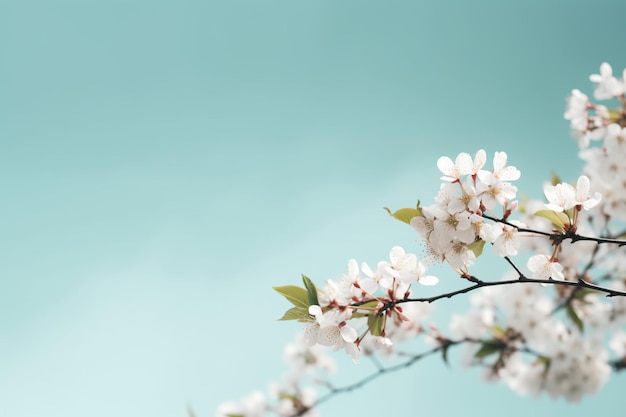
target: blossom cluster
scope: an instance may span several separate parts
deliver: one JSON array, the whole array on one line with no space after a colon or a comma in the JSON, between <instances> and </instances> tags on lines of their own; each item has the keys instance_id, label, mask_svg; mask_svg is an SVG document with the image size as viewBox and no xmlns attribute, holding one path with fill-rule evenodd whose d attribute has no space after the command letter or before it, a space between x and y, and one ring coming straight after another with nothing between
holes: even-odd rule
<instances>
[{"instance_id":1,"label":"blossom cluster","mask_svg":"<svg viewBox=\"0 0 626 417\"><path fill-rule=\"evenodd\" d=\"M626 160L626 69L618 79L609 64L603 63L598 74L591 75L594 100L614 100L616 108L594 103L578 89L572 90L564 116L578 142L584 166L581 174L572 184L555 177L543 186L544 200L517 201L516 181L522 175L516 167L509 165L506 152L495 152L491 169L485 169L488 154L483 150L459 154L454 160L444 155L437 162L442 182L433 204L388 212L414 229L427 248L422 259L398 246L391 248L388 260L379 261L375 267L351 259L345 274L318 287L303 275L303 287L289 285L274 288L293 305L280 320L295 320L301 323L304 333L285 351L289 369L280 385L272 385L267 396L257 391L238 403L224 403L218 411L218 417L260 417L271 413L281 416L314 416L323 378L336 368L323 349L345 350L356 363L362 355L399 356L398 343L421 338L434 352L441 351L445 361L447 350L458 345L467 345L467 365L485 367L487 380L502 383L521 394L547 395L573 402L599 391L615 371L626 367L626 262ZM433 301L473 291L470 311L452 316L447 331L428 321ZM466 288L432 297L420 297L419 285L434 286L440 280L428 272L434 260L447 263ZM482 256L486 245L496 257L504 258L512 268L498 281L482 281L470 272L477 257Z\"/></svg>"},{"instance_id":2,"label":"blossom cluster","mask_svg":"<svg viewBox=\"0 0 626 417\"><path fill-rule=\"evenodd\" d=\"M337 365L325 354L324 347L331 347L335 350L344 349L357 363L362 352L369 354L376 352L389 355L393 353L394 342L411 339L424 332L424 321L432 310L429 304L407 304L403 307L396 306L381 313L385 303L408 298L412 293L411 286L416 283L428 286L436 285L439 279L426 274L426 268L415 254L405 252L403 248L397 246L390 249L389 260L381 260L374 269L364 262L360 266L354 258L348 262L347 272L338 280L328 280L323 287L317 288L307 277L303 277L305 288L291 286L275 287L275 289L294 305L281 320L297 320L303 323L303 333L285 349L285 360L290 368L283 378L282 385L272 384L266 396L258 390L238 402L228 402L221 405L216 417L259 417L271 412L280 416L315 416L316 391L313 387L320 377L332 373ZM307 379L314 385L303 386Z\"/></svg>"},{"instance_id":3,"label":"blossom cluster","mask_svg":"<svg viewBox=\"0 0 626 417\"><path fill-rule=\"evenodd\" d=\"M507 166L507 154L503 152L496 152L493 161L493 171L483 170L486 160L486 152L480 149L473 159L468 153L461 153L454 162L446 156L439 158L437 165L444 175L440 178L446 183L441 184L439 192L435 199L436 204L421 208L422 215L414 217L410 223L428 244L429 252L436 258L447 261L455 270L466 271L476 258L476 244L492 243L496 252L502 256L514 254L518 251L515 242L515 229L497 224L487 224L482 215L486 211L494 210L497 205L502 207L504 213L510 213L517 205L515 200L517 188L509 182L520 178L520 171L512 166Z\"/></svg>"},{"instance_id":4,"label":"blossom cluster","mask_svg":"<svg viewBox=\"0 0 626 417\"><path fill-rule=\"evenodd\" d=\"M486 356L494 355L498 358L487 364L489 379L503 382L518 393L538 395L544 392L555 398L578 401L585 395L596 393L608 380L613 368L621 369L618 365L626 360L623 328L626 323L626 297L616 297L609 300L599 292L575 286L552 286L548 288L533 283L521 285L484 288L472 298L472 311L453 317L451 324L452 337L475 340L498 340L498 349L485 350L483 341L479 362L484 364ZM581 148L580 156L584 163L583 172L574 185L555 179L543 187L547 202L532 200L524 204L523 228L525 237L518 249L530 254L526 265L534 280L601 283L613 289L623 291L626 287L626 268L622 260L626 253L623 242L616 240L624 237L626 193L626 134L626 107L624 78L616 80L608 63L603 63L599 73L589 77L595 84L594 97L599 100L616 99L620 107L612 109L593 103L579 90L572 90L565 115ZM562 244L568 237L572 244ZM585 235L585 240L575 240Z\"/></svg>"},{"instance_id":5,"label":"blossom cluster","mask_svg":"<svg viewBox=\"0 0 626 417\"><path fill-rule=\"evenodd\" d=\"M487 380L500 381L521 394L538 395L544 391L554 398L562 397L569 401L579 401L583 395L597 393L610 376L611 370L608 361L608 353L602 346L601 332L596 331L586 335L581 331L569 327L566 322L554 314L557 307L555 300L547 295L540 283L516 286L487 288L471 298L473 309L468 315L454 315L451 324L451 337L456 338L465 338L480 342L482 351L478 356L479 362L487 368ZM496 347L487 351L483 348L497 340ZM622 315L619 321L623 323L626 316ZM470 354L476 350L470 345ZM488 361L488 357L495 357L494 361Z\"/></svg>"},{"instance_id":6,"label":"blossom cluster","mask_svg":"<svg viewBox=\"0 0 626 417\"><path fill-rule=\"evenodd\" d=\"M317 398L317 391L311 386L302 386L306 378L333 374L336 370L336 362L326 354L322 346L308 346L300 335L296 340L285 347L283 357L288 367L288 371L283 374L281 383L272 383L268 386L267 395L258 390L253 392L238 402L226 402L220 405L217 411L217 417L263 417L269 412L282 416L292 416L297 415L309 417L315 417L317 413L313 406Z\"/></svg>"},{"instance_id":7,"label":"blossom cluster","mask_svg":"<svg viewBox=\"0 0 626 417\"><path fill-rule=\"evenodd\" d=\"M569 120L572 131L579 141L581 159L585 162L584 172L593 182L594 191L599 192L603 197L603 201L598 212L593 219L597 228L603 228L609 219L621 221L626 221L626 165L623 160L626 150L626 75L619 79L613 76L612 67L607 63L603 63L600 68L600 74L594 74L590 76L590 80L595 83L594 98L600 101L617 102L618 107L609 107L603 104L594 103L584 94L577 90L573 90L568 102L565 118ZM592 141L599 146L590 146Z\"/></svg>"},{"instance_id":8,"label":"blossom cluster","mask_svg":"<svg viewBox=\"0 0 626 417\"><path fill-rule=\"evenodd\" d=\"M401 306L383 310L386 303L409 298L412 293L411 286L415 283L429 286L438 284L438 278L426 274L424 263L414 254L405 252L403 248L397 246L390 249L389 260L379 261L374 269L366 263L362 263L360 267L354 258L348 262L348 271L338 280L328 280L323 287L317 288L305 278L305 285L308 290L307 297L293 303L295 309L306 308L307 314L299 314L293 317L305 322L304 339L309 346L319 345L332 347L336 350L343 349L352 356L354 362L358 362L361 345L386 349L393 346L388 334L403 323L412 321ZM278 286L276 290L284 295L289 290ZM298 297L292 293L290 297Z\"/></svg>"},{"instance_id":9,"label":"blossom cluster","mask_svg":"<svg viewBox=\"0 0 626 417\"><path fill-rule=\"evenodd\" d=\"M588 96L575 88L568 98L566 111L564 115L565 119L570 120L570 127L574 136L578 139L580 148L588 148L590 141L599 141L608 137L608 145L610 149L616 145L616 137L624 134L623 120L624 116L623 109L610 109L604 105L593 103L589 100ZM593 74L588 78L596 85L592 96L599 101L618 99L624 105L624 94L626 90L626 69L622 72L623 76L619 79L615 77L611 66L605 62L600 65L600 74Z\"/></svg>"}]
</instances>

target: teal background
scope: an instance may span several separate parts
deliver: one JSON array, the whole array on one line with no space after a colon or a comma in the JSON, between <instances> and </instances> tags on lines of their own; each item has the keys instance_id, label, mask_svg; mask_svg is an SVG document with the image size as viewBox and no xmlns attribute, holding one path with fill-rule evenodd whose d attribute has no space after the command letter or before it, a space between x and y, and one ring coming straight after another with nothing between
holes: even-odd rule
<instances>
[{"instance_id":1,"label":"teal background","mask_svg":"<svg viewBox=\"0 0 626 417\"><path fill-rule=\"evenodd\" d=\"M623 48L626 5L623 1L478 1L468 2L384 1L104 1L0 0L0 411L8 417L184 416L190 404L199 417L210 416L221 401L239 399L283 373L282 348L298 330L298 324L275 321L289 305L271 290L271 285L296 284L304 272L317 282L340 277L351 257L374 264L396 244L420 253L413 230L389 218L381 208L430 203L438 187L437 157L465 152L504 150L522 173L519 188L540 198L542 182L556 169L565 179L575 179L581 166L563 114L565 97L573 87L591 93L588 77L606 60L619 72L626 64ZM524 416L528 414L584 416L624 409L623 375L615 376L600 394L577 405L519 397L502 386L482 383L480 372L465 370L456 353L449 368L436 357L323 405L323 415L491 415ZM357 369L341 355L341 382L372 369L366 360ZM478 264L479 273L496 279L506 266ZM468 300L438 303L441 312L462 311ZM459 286L452 274L442 269L440 290Z\"/></svg>"}]
</instances>

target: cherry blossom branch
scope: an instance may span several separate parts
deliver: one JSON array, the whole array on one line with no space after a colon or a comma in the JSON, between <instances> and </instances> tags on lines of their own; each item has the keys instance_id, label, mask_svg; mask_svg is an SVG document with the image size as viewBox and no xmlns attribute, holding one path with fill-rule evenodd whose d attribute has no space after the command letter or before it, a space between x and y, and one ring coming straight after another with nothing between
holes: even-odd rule
<instances>
[{"instance_id":1,"label":"cherry blossom branch","mask_svg":"<svg viewBox=\"0 0 626 417\"><path fill-rule=\"evenodd\" d=\"M302 416L311 409L316 407L337 395L350 392L360 388L386 374L395 372L409 367L420 360L441 351L446 351L450 347L464 343L475 342L468 339L457 340L459 341L446 340L440 345L425 352L413 356L408 360L399 364L386 368L375 362L377 367L377 371L352 384L337 388L329 384L324 384L330 391L318 399L314 404L309 407L300 409L293 417Z\"/></svg>"},{"instance_id":2,"label":"cherry blossom branch","mask_svg":"<svg viewBox=\"0 0 626 417\"><path fill-rule=\"evenodd\" d=\"M482 217L495 222L504 224L514 228L520 232L526 232L545 236L556 242L561 242L565 240L570 239L572 243L579 241L592 241L602 245L604 243L609 244L615 244L619 246L626 246L626 240L598 237L583 236L567 230L565 233L550 233L518 226L506 220L493 217L483 213Z\"/></svg>"},{"instance_id":3,"label":"cherry blossom branch","mask_svg":"<svg viewBox=\"0 0 626 417\"><path fill-rule=\"evenodd\" d=\"M373 354L371 358L377 370L369 375L358 381L342 387L335 387L329 383L324 383L324 386L330 391L308 407L301 407L293 417L302 416L312 409L329 400L337 395L348 393L361 388L384 375L402 370L410 367L420 360L435 354L441 351L445 362L447 362L447 352L450 347L465 344L476 344L484 347L495 348L495 351L499 351L503 353L508 349L518 352L530 354L539 358L543 356L541 354L525 347L513 347L506 341L491 339L486 340L467 338L456 340L451 340L446 338L442 338L438 340L441 344L427 351L413 355L406 361L390 367L383 367ZM612 360L609 363L612 368L617 371L626 369L626 358ZM497 366L497 362L490 366Z\"/></svg>"},{"instance_id":4,"label":"cherry blossom branch","mask_svg":"<svg viewBox=\"0 0 626 417\"><path fill-rule=\"evenodd\" d=\"M560 285L580 288L584 288L607 294L605 297L626 296L626 291L621 291L608 288L593 284L581 279L577 281L564 281L549 279L536 279L527 277L520 273L519 279L515 279L500 281L482 281L473 276L465 278L474 283L474 285L461 289L431 297L413 298L409 298L389 301L384 304L380 311L381 313L392 308L396 305L409 302L422 302L431 303L440 299L447 298L451 298L457 295L468 293L477 289L486 287L517 284L524 283L529 283L553 285Z\"/></svg>"},{"instance_id":5,"label":"cherry blossom branch","mask_svg":"<svg viewBox=\"0 0 626 417\"><path fill-rule=\"evenodd\" d=\"M551 239L555 237L562 236L561 234L552 233L521 227L503 219L499 219L495 217L490 216L484 213L483 212L482 217L495 222L504 224L513 228L520 232L526 232L545 236Z\"/></svg>"},{"instance_id":6,"label":"cherry blossom branch","mask_svg":"<svg viewBox=\"0 0 626 417\"><path fill-rule=\"evenodd\" d=\"M615 244L621 247L626 245L626 241L624 240L615 239L598 237L590 237L579 235L575 233L567 233L563 235L562 240L571 239L572 243L579 241L591 241L595 242L599 244L606 243L611 244Z\"/></svg>"},{"instance_id":7,"label":"cherry blossom branch","mask_svg":"<svg viewBox=\"0 0 626 417\"><path fill-rule=\"evenodd\" d=\"M426 243L432 255L447 262L467 283L464 288L429 297L410 298L411 284L434 285L439 279L426 274L427 264L398 246L391 248L389 261L380 261L374 270L364 263L360 267L354 259L350 260L347 273L338 281L330 280L319 290L308 277L303 276L304 288L292 285L273 287L293 305L280 320L304 320L307 326L301 339L308 347L292 349L289 354L290 364L297 375L327 368L312 350L312 346L334 346L334 350L343 349L357 361L360 349L371 354L372 346L393 346L393 339L405 340L424 333L421 312L423 305L399 305L412 302L430 303L483 288L524 283L558 286L549 296L543 291L520 291L530 287L507 287L507 296L471 301L474 309L464 316L454 317L451 326L459 335L486 335L482 337L451 340L439 333L436 325L429 336L438 343L417 354L394 351L395 360L391 366L385 367L374 354L368 355L374 366L369 375L349 385L335 387L329 380L317 381L325 390L316 400L313 392L292 385L293 374L289 374L289 386L278 394L276 407L270 407L259 392L238 404L225 404L218 416L246 416L270 412L280 416L303 416L335 396L356 390L386 374L407 368L426 357L441 353L445 363L449 347L464 344L477 348L473 353L473 364L487 368L494 377L517 391L548 392L551 397L577 401L584 395L596 392L607 380L611 371L626 370L626 310L619 299L609 305L582 299L589 292L607 297L626 297L626 289L617 290L599 285L620 277L622 265L618 258L626 244L626 232L612 233L610 229L624 227L623 163L626 153L626 69L622 79L616 79L609 63L601 63L599 74L590 75L596 100L618 99L622 107L614 109L593 102L577 88L571 91L564 116L584 153L585 167L575 186L556 177L542 188L548 203L534 215L550 221L552 226L527 226L508 218L517 208L517 187L510 182L520 179L521 172L509 164L506 152L494 152L493 170L483 169L487 160L486 152L481 149L473 156L463 151L454 160L444 155L437 160L442 182L433 205L401 209L388 213L396 219L411 225ZM501 281L483 281L470 273L469 269L488 242L516 273L517 277ZM520 247L518 232L552 246L550 250L542 245L526 264L530 277L516 263L514 256ZM612 339L588 340L589 333L583 334L585 319ZM580 331L574 332L554 314L564 308L567 317ZM351 318L367 320L367 329L361 334L350 323ZM598 237L580 235L578 226L587 221L592 232L584 232ZM608 360L604 341L618 357ZM571 243L594 242L592 249ZM495 320L501 316L515 315L514 320ZM590 140L604 142L590 147ZM579 309L578 301L589 301Z\"/></svg>"},{"instance_id":8,"label":"cherry blossom branch","mask_svg":"<svg viewBox=\"0 0 626 417\"><path fill-rule=\"evenodd\" d=\"M626 357L625 357L618 359L614 360L609 363L612 368L616 371L620 371L626 369Z\"/></svg>"}]
</instances>

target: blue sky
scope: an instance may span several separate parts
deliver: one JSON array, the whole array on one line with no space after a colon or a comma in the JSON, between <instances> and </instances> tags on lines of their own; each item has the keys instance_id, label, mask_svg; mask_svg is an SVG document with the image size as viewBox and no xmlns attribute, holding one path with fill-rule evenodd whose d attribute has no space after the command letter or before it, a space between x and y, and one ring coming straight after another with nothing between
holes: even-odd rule
<instances>
[{"instance_id":1,"label":"blue sky","mask_svg":"<svg viewBox=\"0 0 626 417\"><path fill-rule=\"evenodd\" d=\"M385 258L394 244L418 252L413 232L390 219L381 209L431 201L438 187L437 157L482 149L506 151L522 173L520 188L540 198L542 181L555 169L566 179L574 179L580 167L563 115L565 97L573 87L589 92L588 76L604 61L623 69L623 2L532 1L521 3L488 1L435 3L416 1L86 1L0 0L0 185L4 197L0 206L0 397L3 415L15 417L183 416L191 403L199 417L212 415L220 401L239 398L282 374L281 348L297 332L297 325L275 321L287 307L270 286L297 283L302 272L318 282L341 276L350 257L371 263ZM503 387L481 384L479 374L432 360L324 405L325 415L354 415L366 412L491 414L491 407L511 415L568 413L572 416L611 411L625 402L618 388L624 377L615 378L599 396L576 406L518 397ZM390 393L400 398L390 404L372 401ZM464 303L438 305L442 311L453 311ZM352 364L341 364L348 381Z\"/></svg>"}]
</instances>

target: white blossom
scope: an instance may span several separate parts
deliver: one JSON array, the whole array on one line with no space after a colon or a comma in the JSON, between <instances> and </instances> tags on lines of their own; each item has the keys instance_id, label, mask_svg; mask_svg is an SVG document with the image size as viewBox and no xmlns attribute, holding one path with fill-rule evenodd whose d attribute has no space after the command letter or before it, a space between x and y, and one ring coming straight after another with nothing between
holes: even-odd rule
<instances>
[{"instance_id":1,"label":"white blossom","mask_svg":"<svg viewBox=\"0 0 626 417\"><path fill-rule=\"evenodd\" d=\"M553 186L548 184L544 186L544 193L549 203L545 205L547 209L559 212L570 209L576 205L575 190L571 184L567 183L560 183Z\"/></svg>"},{"instance_id":2,"label":"white blossom","mask_svg":"<svg viewBox=\"0 0 626 417\"><path fill-rule=\"evenodd\" d=\"M545 280L548 279L563 280L564 278L562 271L562 266L558 262L552 261L547 255L537 254L528 259L527 267L532 273L532 278Z\"/></svg>"},{"instance_id":3,"label":"white blossom","mask_svg":"<svg viewBox=\"0 0 626 417\"><path fill-rule=\"evenodd\" d=\"M462 177L471 173L474 167L474 164L470 155L466 153L459 154L454 162L449 158L445 156L440 157L437 162L437 166L444 175L440 179L453 182L455 181L459 181Z\"/></svg>"},{"instance_id":4,"label":"white blossom","mask_svg":"<svg viewBox=\"0 0 626 417\"><path fill-rule=\"evenodd\" d=\"M583 209L588 210L596 206L600 202L601 196L599 192L596 192L590 195L590 181L588 177L583 175L578 178L575 193L575 202L576 206L581 206Z\"/></svg>"},{"instance_id":5,"label":"white blossom","mask_svg":"<svg viewBox=\"0 0 626 417\"><path fill-rule=\"evenodd\" d=\"M624 93L624 84L615 78L611 66L605 62L600 65L600 74L592 74L589 78L596 86L594 92L594 97L598 100L606 100L620 95Z\"/></svg>"},{"instance_id":6,"label":"white blossom","mask_svg":"<svg viewBox=\"0 0 626 417\"><path fill-rule=\"evenodd\" d=\"M310 347L319 344L325 346L332 346L335 350L344 349L352 356L354 361L358 363L359 351L355 343L357 336L356 330L346 324L344 315L337 310L332 309L324 313L319 305L311 305L308 313L315 317L315 322L308 325L305 329L304 336Z\"/></svg>"}]
</instances>

